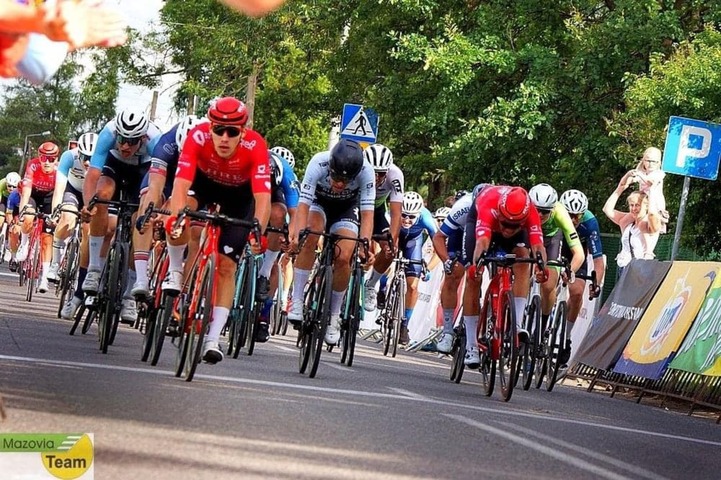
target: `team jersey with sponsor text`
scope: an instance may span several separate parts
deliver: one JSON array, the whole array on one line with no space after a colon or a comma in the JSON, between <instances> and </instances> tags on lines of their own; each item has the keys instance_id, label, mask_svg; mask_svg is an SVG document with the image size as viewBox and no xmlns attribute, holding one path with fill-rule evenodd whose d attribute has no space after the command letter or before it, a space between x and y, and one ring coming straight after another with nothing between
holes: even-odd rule
<instances>
[{"instance_id":1,"label":"team jersey with sponsor text","mask_svg":"<svg viewBox=\"0 0 721 480\"><path fill-rule=\"evenodd\" d=\"M503 217L498 210L498 203L501 196L512 187L508 186L488 186L478 196L475 201L476 210L478 215L475 228L475 232L476 238L491 238L492 233L501 231L500 219ZM535 206L531 203L529 214L521 226L527 230L531 245L535 246L539 245L543 245L543 235L541 227L540 217Z\"/></svg>"},{"instance_id":2,"label":"team jersey with sponsor text","mask_svg":"<svg viewBox=\"0 0 721 480\"><path fill-rule=\"evenodd\" d=\"M344 189L338 192L334 192L331 187L330 170L330 151L316 153L307 166L301 187L300 202L311 206L314 202L322 203L329 202L358 202L361 211L373 210L375 206L375 172L369 161L364 161L364 165L358 175L346 185Z\"/></svg>"}]
</instances>

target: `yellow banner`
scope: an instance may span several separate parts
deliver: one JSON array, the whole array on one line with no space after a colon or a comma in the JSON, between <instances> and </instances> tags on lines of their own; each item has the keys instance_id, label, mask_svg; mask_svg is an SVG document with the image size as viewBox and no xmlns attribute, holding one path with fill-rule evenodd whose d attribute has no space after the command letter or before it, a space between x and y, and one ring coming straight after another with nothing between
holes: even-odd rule
<instances>
[{"instance_id":1,"label":"yellow banner","mask_svg":"<svg viewBox=\"0 0 721 480\"><path fill-rule=\"evenodd\" d=\"M679 348L699 310L711 285L721 271L721 264L713 262L679 262L674 263L657 291L625 348L621 357L614 368L614 372L654 379L660 378L672 356Z\"/></svg>"}]
</instances>

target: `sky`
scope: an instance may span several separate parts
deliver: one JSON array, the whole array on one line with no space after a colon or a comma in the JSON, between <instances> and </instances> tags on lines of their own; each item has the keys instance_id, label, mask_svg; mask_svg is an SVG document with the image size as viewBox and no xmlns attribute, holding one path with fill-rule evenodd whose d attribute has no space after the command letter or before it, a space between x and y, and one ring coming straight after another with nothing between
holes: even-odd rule
<instances>
[{"instance_id":1,"label":"sky","mask_svg":"<svg viewBox=\"0 0 721 480\"><path fill-rule=\"evenodd\" d=\"M124 14L129 25L133 28L145 33L159 22L159 12L163 4L163 0L109 0L108 3L117 4ZM156 123L163 131L178 121L178 115L172 112L173 104L172 98L174 91L172 87L173 81L178 79L167 79L158 90L160 94L156 116ZM144 87L138 87L125 84L121 89L118 101L118 109L132 107L149 111L152 98L152 91Z\"/></svg>"}]
</instances>

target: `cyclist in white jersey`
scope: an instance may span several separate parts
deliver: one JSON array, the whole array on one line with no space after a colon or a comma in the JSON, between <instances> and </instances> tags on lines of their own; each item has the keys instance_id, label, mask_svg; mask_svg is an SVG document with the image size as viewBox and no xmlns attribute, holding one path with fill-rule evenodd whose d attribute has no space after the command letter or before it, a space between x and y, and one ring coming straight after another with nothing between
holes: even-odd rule
<instances>
[{"instance_id":1,"label":"cyclist in white jersey","mask_svg":"<svg viewBox=\"0 0 721 480\"><path fill-rule=\"evenodd\" d=\"M97 141L98 135L92 131L81 135L75 148L65 151L61 156L56 176L56 181L52 201L52 211L55 212L58 207L62 205L64 209L79 211L83 204L82 191L86 172ZM52 261L48 275L48 280L54 283L58 282L58 270L66 239L70 236L78 217L72 213L64 212L59 215L53 238L53 254ZM88 244L83 241L85 253Z\"/></svg>"},{"instance_id":2,"label":"cyclist in white jersey","mask_svg":"<svg viewBox=\"0 0 721 480\"><path fill-rule=\"evenodd\" d=\"M289 239L291 251L297 251L300 231L306 227L314 231L323 231L370 240L373 229L375 182L373 168L364 158L360 144L346 139L341 139L332 150L316 154L308 164L301 187L299 204L296 216L290 227ZM340 340L340 313L342 301L348 286L350 277L350 260L355 246L354 242L341 240L337 243L338 248L333 267L332 296L330 306L331 321L326 332L325 341L334 346ZM287 319L297 327L301 324L303 312L303 291L314 262L318 236L310 235L305 241L295 261L294 269L292 303ZM365 264L373 263L373 255L370 251Z\"/></svg>"},{"instance_id":3,"label":"cyclist in white jersey","mask_svg":"<svg viewBox=\"0 0 721 480\"><path fill-rule=\"evenodd\" d=\"M398 166L394 164L392 152L386 147L380 144L375 144L367 147L364 151L364 158L374 167L376 184L373 234L382 234L390 231L394 249L397 249L400 230L404 188L404 175ZM368 311L375 310L377 303L377 288L379 281L392 262L393 258L388 242L380 242L381 249L380 254L376 256L370 276L365 284L364 301L364 308ZM390 212L390 223L386 215L387 210L386 203Z\"/></svg>"}]
</instances>

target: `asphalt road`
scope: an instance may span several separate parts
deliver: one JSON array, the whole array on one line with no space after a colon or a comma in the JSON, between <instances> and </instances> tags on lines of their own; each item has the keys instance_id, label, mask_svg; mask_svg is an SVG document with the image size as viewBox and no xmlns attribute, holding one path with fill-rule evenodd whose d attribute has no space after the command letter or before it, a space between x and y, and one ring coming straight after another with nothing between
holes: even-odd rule
<instances>
[{"instance_id":1,"label":"asphalt road","mask_svg":"<svg viewBox=\"0 0 721 480\"><path fill-rule=\"evenodd\" d=\"M402 479L508 478L635 479L718 478L721 467L721 427L710 421L562 385L550 393L544 390L516 391L508 404L496 394L489 399L481 394L479 374L467 373L459 386L448 381L449 360L430 353L400 353L396 359L384 358L377 344L360 341L352 369L340 364L338 354L324 352L316 379L310 379L297 372L297 351L290 335L257 345L253 357L227 358L216 366L201 364L194 380L189 383L173 376L174 351L166 349L157 368L139 361L141 337L137 331L122 327L107 356L99 352L95 327L86 335L68 336L70 324L55 317L57 301L50 293L25 303L24 292L4 266L0 267L0 388L9 418L0 423L0 432L93 432L95 444L94 470L96 479L219 479L234 478L319 479L385 478Z\"/></svg>"}]
</instances>

